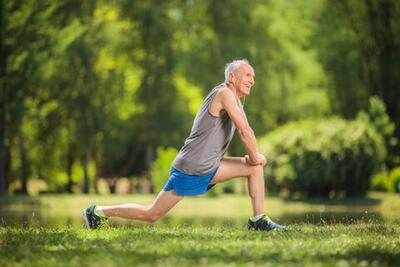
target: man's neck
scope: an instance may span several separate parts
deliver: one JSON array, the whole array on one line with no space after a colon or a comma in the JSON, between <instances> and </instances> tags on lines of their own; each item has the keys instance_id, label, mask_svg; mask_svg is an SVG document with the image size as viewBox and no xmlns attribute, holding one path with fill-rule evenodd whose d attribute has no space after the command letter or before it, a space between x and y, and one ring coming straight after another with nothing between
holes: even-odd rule
<instances>
[{"instance_id":1,"label":"man's neck","mask_svg":"<svg viewBox=\"0 0 400 267\"><path fill-rule=\"evenodd\" d=\"M239 100L241 96L239 94L237 89L230 83L226 83L228 88L231 90L232 90L232 91L236 97L237 100Z\"/></svg>"}]
</instances>

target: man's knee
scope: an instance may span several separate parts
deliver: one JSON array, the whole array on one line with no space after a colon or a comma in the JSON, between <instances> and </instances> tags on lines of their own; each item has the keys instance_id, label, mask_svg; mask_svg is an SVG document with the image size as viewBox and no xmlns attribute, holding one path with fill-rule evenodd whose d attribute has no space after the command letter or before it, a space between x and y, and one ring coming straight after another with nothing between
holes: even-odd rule
<instances>
[{"instance_id":1,"label":"man's knee","mask_svg":"<svg viewBox=\"0 0 400 267\"><path fill-rule=\"evenodd\" d=\"M261 175L262 177L264 170L264 166L262 165L257 165L249 167L251 168L250 173L251 171L250 176L257 176Z\"/></svg>"}]
</instances>

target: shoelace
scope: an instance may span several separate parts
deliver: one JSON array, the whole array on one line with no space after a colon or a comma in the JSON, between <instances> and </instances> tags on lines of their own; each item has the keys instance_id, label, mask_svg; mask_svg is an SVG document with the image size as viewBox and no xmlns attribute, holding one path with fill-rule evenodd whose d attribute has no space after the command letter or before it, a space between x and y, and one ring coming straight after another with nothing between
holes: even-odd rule
<instances>
[{"instance_id":1,"label":"shoelace","mask_svg":"<svg viewBox=\"0 0 400 267\"><path fill-rule=\"evenodd\" d=\"M271 219L267 216L265 215L258 221L260 222L258 222L260 226L264 227L268 227L270 228L272 223L273 223Z\"/></svg>"}]
</instances>

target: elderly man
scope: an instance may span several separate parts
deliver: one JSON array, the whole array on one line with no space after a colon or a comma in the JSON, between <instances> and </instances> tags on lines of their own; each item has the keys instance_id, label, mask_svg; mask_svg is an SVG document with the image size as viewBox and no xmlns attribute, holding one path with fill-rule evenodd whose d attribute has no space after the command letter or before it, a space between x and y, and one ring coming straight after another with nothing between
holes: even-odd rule
<instances>
[{"instance_id":1,"label":"elderly man","mask_svg":"<svg viewBox=\"0 0 400 267\"><path fill-rule=\"evenodd\" d=\"M189 136L174 161L168 181L151 205L142 205L134 203L112 206L92 206L83 210L83 217L88 227L92 229L98 228L107 217L117 217L151 222L155 222L161 218L185 196L203 194L216 184L238 177L246 177L253 211L253 216L249 219L247 224L249 229L269 231L273 229L285 227L275 223L264 214L264 175L263 168L266 163L265 157L258 152L255 135L247 120L240 98L249 95L254 84L255 73L247 60L236 60L227 64L225 70L225 82L212 89L205 99L196 116ZM247 153L244 157L223 157L233 136L236 128Z\"/></svg>"}]
</instances>

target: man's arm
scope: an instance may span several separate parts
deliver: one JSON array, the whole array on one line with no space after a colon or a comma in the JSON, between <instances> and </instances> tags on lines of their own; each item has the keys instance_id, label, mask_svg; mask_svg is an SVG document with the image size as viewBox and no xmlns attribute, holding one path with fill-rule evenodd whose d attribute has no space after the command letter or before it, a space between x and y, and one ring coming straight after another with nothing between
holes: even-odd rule
<instances>
[{"instance_id":1,"label":"man's arm","mask_svg":"<svg viewBox=\"0 0 400 267\"><path fill-rule=\"evenodd\" d=\"M249 164L256 165L263 164L263 159L259 154L257 148L257 144L255 136L253 131L249 124L245 115L237 104L236 99L232 91L227 88L226 89L222 89L219 93L221 105L224 110L226 111L233 122L238 131L239 136L242 142L249 157Z\"/></svg>"}]
</instances>

